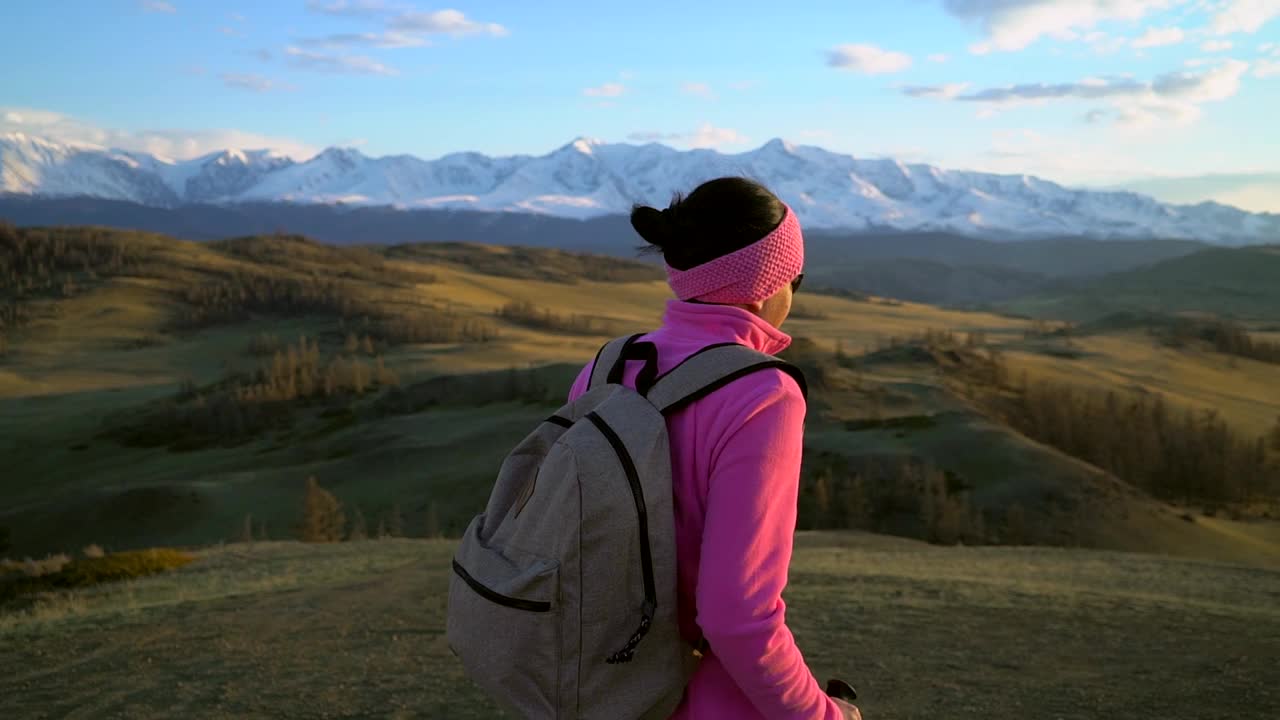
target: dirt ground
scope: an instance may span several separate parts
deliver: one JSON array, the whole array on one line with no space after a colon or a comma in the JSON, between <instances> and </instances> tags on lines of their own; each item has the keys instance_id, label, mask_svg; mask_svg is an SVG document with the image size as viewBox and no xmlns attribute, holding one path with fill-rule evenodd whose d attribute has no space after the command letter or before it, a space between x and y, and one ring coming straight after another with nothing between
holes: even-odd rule
<instances>
[{"instance_id":1,"label":"dirt ground","mask_svg":"<svg viewBox=\"0 0 1280 720\"><path fill-rule=\"evenodd\" d=\"M1142 555L1042 548L942 548L866 534L800 533L787 594L788 618L809 663L821 680L837 674L856 685L867 720L979 718L990 719L1280 719L1280 570ZM396 540L318 547L284 542L209 549L196 564L170 575L86 593L29 617L0 618L0 718L489 718L502 716L468 681L443 641L446 579L452 542Z\"/></svg>"}]
</instances>

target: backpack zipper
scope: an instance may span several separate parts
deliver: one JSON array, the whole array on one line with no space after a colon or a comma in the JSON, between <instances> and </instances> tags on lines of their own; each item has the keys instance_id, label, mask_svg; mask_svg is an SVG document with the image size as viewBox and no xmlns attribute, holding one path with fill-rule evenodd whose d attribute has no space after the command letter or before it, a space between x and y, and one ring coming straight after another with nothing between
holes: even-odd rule
<instances>
[{"instance_id":1,"label":"backpack zipper","mask_svg":"<svg viewBox=\"0 0 1280 720\"><path fill-rule=\"evenodd\" d=\"M613 448L623 467L633 494L638 520L645 599L642 610L642 617L639 627L631 636L621 650L614 653L607 660L608 664L624 663L633 659L635 649L651 627L656 609L656 591L647 523L647 514L642 487L635 464L619 436L597 413L591 412L586 416L599 430Z\"/></svg>"},{"instance_id":2,"label":"backpack zipper","mask_svg":"<svg viewBox=\"0 0 1280 720\"><path fill-rule=\"evenodd\" d=\"M511 597L498 593L484 585L474 578L454 559L452 563L453 570L460 577L476 592L483 597L495 603L505 606L533 612L549 612L551 608L551 603L547 601L535 601Z\"/></svg>"}]
</instances>

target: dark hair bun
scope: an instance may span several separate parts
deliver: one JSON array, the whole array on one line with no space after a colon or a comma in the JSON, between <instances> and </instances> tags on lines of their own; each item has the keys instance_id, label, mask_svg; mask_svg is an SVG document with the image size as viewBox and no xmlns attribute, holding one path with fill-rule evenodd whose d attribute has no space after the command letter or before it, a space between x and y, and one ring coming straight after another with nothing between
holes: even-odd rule
<instances>
[{"instance_id":1,"label":"dark hair bun","mask_svg":"<svg viewBox=\"0 0 1280 720\"><path fill-rule=\"evenodd\" d=\"M630 218L631 225L644 240L654 246L665 249L671 246L672 240L672 230L666 213L655 208L647 206L635 206L632 211Z\"/></svg>"},{"instance_id":2,"label":"dark hair bun","mask_svg":"<svg viewBox=\"0 0 1280 720\"><path fill-rule=\"evenodd\" d=\"M676 191L668 208L664 210L638 204L633 206L629 220L636 231L649 245L639 249L642 253L661 251L667 264L683 271L750 245L764 237L781 223L787 208L773 193L756 181L742 177L721 177L701 184L687 196Z\"/></svg>"}]
</instances>

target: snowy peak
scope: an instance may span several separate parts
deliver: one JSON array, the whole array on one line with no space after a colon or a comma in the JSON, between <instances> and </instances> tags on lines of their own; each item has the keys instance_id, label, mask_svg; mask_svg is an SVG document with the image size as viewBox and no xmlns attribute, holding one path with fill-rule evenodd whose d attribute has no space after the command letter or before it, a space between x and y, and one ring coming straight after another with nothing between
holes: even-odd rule
<instances>
[{"instance_id":1,"label":"snowy peak","mask_svg":"<svg viewBox=\"0 0 1280 720\"><path fill-rule=\"evenodd\" d=\"M687 192L701 182L728 174L759 179L794 208L807 228L933 230L1001 237L1085 236L1115 238L1186 238L1228 244L1274 242L1280 238L1280 215L1251 213L1219 204L1169 205L1132 192L1100 192L1071 189L1033 176L956 171L884 158L857 158L775 138L756 149L733 155L703 149L682 152L660 144L612 144L581 136L543 156L492 157L472 152L457 152L429 161L407 155L371 158L354 148L329 148L302 163L268 150L225 150L182 162L139 153L57 142L20 133L0 134L0 192L47 196L87 195L159 206L256 201L337 202L416 208L444 208L542 213L575 218L627 213L634 202L664 207L675 191Z\"/></svg>"},{"instance_id":2,"label":"snowy peak","mask_svg":"<svg viewBox=\"0 0 1280 720\"><path fill-rule=\"evenodd\" d=\"M557 153L564 152L574 152L580 154L589 156L593 155L595 149L606 144L597 139L586 137L578 137L558 150Z\"/></svg>"}]
</instances>

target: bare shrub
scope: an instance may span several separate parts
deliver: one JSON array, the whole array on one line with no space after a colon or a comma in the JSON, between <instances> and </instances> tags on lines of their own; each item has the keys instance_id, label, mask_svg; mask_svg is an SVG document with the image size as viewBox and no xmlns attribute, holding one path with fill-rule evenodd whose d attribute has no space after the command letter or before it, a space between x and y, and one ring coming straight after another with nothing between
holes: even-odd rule
<instances>
[{"instance_id":1,"label":"bare shrub","mask_svg":"<svg viewBox=\"0 0 1280 720\"><path fill-rule=\"evenodd\" d=\"M255 356L271 356L282 350L284 346L277 335L263 332L251 338L248 348L249 354Z\"/></svg>"},{"instance_id":2,"label":"bare shrub","mask_svg":"<svg viewBox=\"0 0 1280 720\"><path fill-rule=\"evenodd\" d=\"M436 502L432 501L428 505L426 512L424 534L426 538L440 538L442 534Z\"/></svg>"},{"instance_id":3,"label":"bare shrub","mask_svg":"<svg viewBox=\"0 0 1280 720\"><path fill-rule=\"evenodd\" d=\"M236 375L203 389L186 383L175 397L111 417L104 435L126 446L137 447L169 446L181 450L198 449L214 445L237 445L272 429L286 429L292 425L296 408L317 401L335 401L398 385L401 379L378 355L371 365L358 357L336 357L323 361L318 341L303 337L296 344L275 352L269 361L264 360L256 373Z\"/></svg>"},{"instance_id":4,"label":"bare shrub","mask_svg":"<svg viewBox=\"0 0 1280 720\"><path fill-rule=\"evenodd\" d=\"M1019 503L1015 502L1007 507L1005 512L1003 534L1005 544L1025 544L1028 539L1028 528L1025 508Z\"/></svg>"},{"instance_id":5,"label":"bare shrub","mask_svg":"<svg viewBox=\"0 0 1280 720\"><path fill-rule=\"evenodd\" d=\"M251 514L246 514L243 520L242 526L237 541L241 543L252 543L254 540L253 523Z\"/></svg>"},{"instance_id":6,"label":"bare shrub","mask_svg":"<svg viewBox=\"0 0 1280 720\"><path fill-rule=\"evenodd\" d=\"M979 544L990 541L982 512L971 505L968 489L955 476L929 464L909 459L883 461L866 458L852 459L832 453L821 453L806 460L807 471L802 477L797 525L803 529L848 528L911 535L934 543L949 544L960 542Z\"/></svg>"},{"instance_id":7,"label":"bare shrub","mask_svg":"<svg viewBox=\"0 0 1280 720\"><path fill-rule=\"evenodd\" d=\"M27 577L40 577L59 572L71 562L71 558L63 553L49 555L41 559L25 558L20 568Z\"/></svg>"},{"instance_id":8,"label":"bare shrub","mask_svg":"<svg viewBox=\"0 0 1280 720\"><path fill-rule=\"evenodd\" d=\"M1195 342L1205 342L1217 352L1235 357L1240 357L1273 364L1280 364L1280 343L1261 340L1251 335L1245 327L1233 322L1221 320L1202 320L1186 318L1179 318L1163 331L1162 340L1168 345L1174 347L1184 347Z\"/></svg>"},{"instance_id":9,"label":"bare shrub","mask_svg":"<svg viewBox=\"0 0 1280 720\"><path fill-rule=\"evenodd\" d=\"M394 503L387 517L387 532L390 537L404 537L403 516L399 503Z\"/></svg>"}]
</instances>

